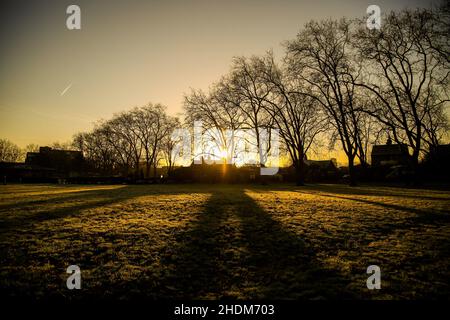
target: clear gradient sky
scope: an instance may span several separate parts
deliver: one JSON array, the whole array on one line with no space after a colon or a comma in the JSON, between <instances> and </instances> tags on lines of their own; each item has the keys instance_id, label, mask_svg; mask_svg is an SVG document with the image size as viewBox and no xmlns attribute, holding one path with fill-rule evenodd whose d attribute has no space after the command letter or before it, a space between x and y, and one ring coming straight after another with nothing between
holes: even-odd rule
<instances>
[{"instance_id":1,"label":"clear gradient sky","mask_svg":"<svg viewBox=\"0 0 450 320\"><path fill-rule=\"evenodd\" d=\"M32 1L14 0L9 2L2 1L0 19L0 138L6 138L23 147L30 143L45 145L56 141L63 142L70 140L74 133L91 129L95 120L110 118L114 113L150 102L166 104L171 115L182 111L182 97L191 87L205 89L228 70L233 56L241 55L262 54L271 48L279 58L282 54L281 42L293 38L304 23L312 19L348 17L363 17L368 4L378 4L382 11L398 10L407 7L429 7L438 1L410 0L328 0L165 0L119 1L110 0ZM68 30L66 26L66 7L75 3L81 7L82 30ZM61 96L68 85L72 86Z\"/></svg>"}]
</instances>

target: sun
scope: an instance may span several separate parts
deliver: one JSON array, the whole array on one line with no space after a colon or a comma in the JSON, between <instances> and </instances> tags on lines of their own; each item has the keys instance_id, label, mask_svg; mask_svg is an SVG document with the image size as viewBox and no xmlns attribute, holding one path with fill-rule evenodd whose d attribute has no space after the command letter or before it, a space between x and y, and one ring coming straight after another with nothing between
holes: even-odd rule
<instances>
[{"instance_id":1,"label":"sun","mask_svg":"<svg viewBox=\"0 0 450 320\"><path fill-rule=\"evenodd\" d=\"M227 157L228 153L226 149L220 149L217 155L220 159L227 159Z\"/></svg>"}]
</instances>

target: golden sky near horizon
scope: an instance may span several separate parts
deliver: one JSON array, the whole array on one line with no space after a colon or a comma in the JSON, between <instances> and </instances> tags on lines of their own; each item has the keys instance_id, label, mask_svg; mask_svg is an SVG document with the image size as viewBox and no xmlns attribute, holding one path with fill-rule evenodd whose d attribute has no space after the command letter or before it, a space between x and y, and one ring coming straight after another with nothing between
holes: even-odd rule
<instances>
[{"instance_id":1,"label":"golden sky near horizon","mask_svg":"<svg viewBox=\"0 0 450 320\"><path fill-rule=\"evenodd\" d=\"M261 54L272 48L277 58L282 55L282 41L294 38L304 23L312 19L364 16L368 4L378 4L382 11L398 10L407 7L429 7L438 1L409 1L405 0L381 1L349 1L254 0L116 1L26 1L20 0L2 4L0 26L1 51L0 56L0 138L6 138L23 147L30 143L45 145L56 141L67 142L76 132L90 130L96 120L109 118L115 113L150 102L166 104L171 115L181 112L183 94L194 88L204 89L228 71L232 56ZM81 7L81 30L67 30L66 25L66 7L75 3Z\"/></svg>"}]
</instances>

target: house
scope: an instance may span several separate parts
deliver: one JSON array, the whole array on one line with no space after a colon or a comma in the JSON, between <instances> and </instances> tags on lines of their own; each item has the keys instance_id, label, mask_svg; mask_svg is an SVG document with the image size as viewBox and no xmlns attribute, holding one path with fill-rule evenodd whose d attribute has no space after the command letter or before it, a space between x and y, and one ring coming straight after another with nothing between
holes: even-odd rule
<instances>
[{"instance_id":1,"label":"house","mask_svg":"<svg viewBox=\"0 0 450 320\"><path fill-rule=\"evenodd\" d=\"M305 174L306 172L306 177L305 177L307 181L331 181L336 180L340 177L339 171L337 165L336 159L333 158L328 160L304 160L306 167Z\"/></svg>"},{"instance_id":2,"label":"house","mask_svg":"<svg viewBox=\"0 0 450 320\"><path fill-rule=\"evenodd\" d=\"M372 166L385 166L390 165L388 166L399 165L408 165L409 161L409 154L407 145L403 144L393 144L388 140L387 144L381 145L374 145L372 149L371 160Z\"/></svg>"},{"instance_id":3,"label":"house","mask_svg":"<svg viewBox=\"0 0 450 320\"><path fill-rule=\"evenodd\" d=\"M341 174L337 165L336 159L332 158L327 160L309 160L305 159L304 162L305 166L304 167L305 181L310 182L335 182L339 180ZM296 181L296 171L293 165L289 166L291 167L282 168L281 167L279 171L283 178L283 181L288 181L292 182Z\"/></svg>"},{"instance_id":4,"label":"house","mask_svg":"<svg viewBox=\"0 0 450 320\"><path fill-rule=\"evenodd\" d=\"M304 160L305 165L309 167L316 167L320 168L324 170L330 170L335 171L333 170L337 169L337 162L335 158L332 158L328 160Z\"/></svg>"}]
</instances>

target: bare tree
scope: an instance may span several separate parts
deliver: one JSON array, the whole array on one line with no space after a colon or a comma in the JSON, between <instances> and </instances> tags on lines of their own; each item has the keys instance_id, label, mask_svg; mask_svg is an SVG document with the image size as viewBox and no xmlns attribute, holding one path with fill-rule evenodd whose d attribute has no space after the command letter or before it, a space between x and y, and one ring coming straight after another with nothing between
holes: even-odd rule
<instances>
[{"instance_id":1,"label":"bare tree","mask_svg":"<svg viewBox=\"0 0 450 320\"><path fill-rule=\"evenodd\" d=\"M128 113L129 125L129 129L137 139L135 143L140 146L140 150L142 150L144 158L145 164L145 176L149 178L152 163L154 158L154 151L152 151L152 133L151 127L154 125L153 120L154 118L151 110L154 106L150 103L144 107L140 108L135 108ZM139 166L140 154L136 170L139 170Z\"/></svg>"},{"instance_id":2,"label":"bare tree","mask_svg":"<svg viewBox=\"0 0 450 320\"><path fill-rule=\"evenodd\" d=\"M92 132L86 133L79 133L74 136L73 141L73 148L82 152L89 165L89 168L94 169L104 174L113 174L120 169L120 160L118 159L116 151L110 143L104 133L104 129L96 127Z\"/></svg>"},{"instance_id":3,"label":"bare tree","mask_svg":"<svg viewBox=\"0 0 450 320\"><path fill-rule=\"evenodd\" d=\"M439 143L440 132L445 131L447 127L443 109L448 102L449 72L449 60L443 58L439 36L434 34L435 26L434 14L427 10L420 9L413 11L405 10L398 13L392 12L385 17L381 31L369 30L362 25L356 35L354 43L365 62L365 76L356 84L365 89L367 95L373 96L373 104L367 111L383 125L388 128L393 139L398 143L406 143L411 151L411 165L416 168L422 151L427 151L424 147L424 142L430 146Z\"/></svg>"},{"instance_id":4,"label":"bare tree","mask_svg":"<svg viewBox=\"0 0 450 320\"><path fill-rule=\"evenodd\" d=\"M36 144L35 144L31 143L33 144L28 144L24 149L24 151L25 153L30 152L39 152L40 146Z\"/></svg>"},{"instance_id":5,"label":"bare tree","mask_svg":"<svg viewBox=\"0 0 450 320\"><path fill-rule=\"evenodd\" d=\"M123 118L118 118L120 115L108 121L103 122L99 128L101 135L105 138L107 142L114 150L123 173L123 174L128 175L130 169L133 169L133 165L138 165L139 159L136 155L138 147L138 138L128 131L128 122ZM138 167L134 167L135 173Z\"/></svg>"},{"instance_id":6,"label":"bare tree","mask_svg":"<svg viewBox=\"0 0 450 320\"><path fill-rule=\"evenodd\" d=\"M283 140L296 172L297 185L304 185L305 161L306 155L318 135L327 130L327 125L326 120L317 100L308 95L298 92L298 80L294 77L290 77L286 68L284 69L279 68L274 61L273 54L269 53L264 57L259 59L259 66L260 78L265 84L269 94L264 97L264 108L273 119L275 126L279 131L280 136Z\"/></svg>"},{"instance_id":7,"label":"bare tree","mask_svg":"<svg viewBox=\"0 0 450 320\"><path fill-rule=\"evenodd\" d=\"M200 90L192 90L184 99L184 107L186 118L186 124L192 128L195 121L201 121L203 128L202 134L215 143L218 150L227 150L226 160L230 164L234 156L234 149L233 140L227 134L228 129L233 131L241 127L243 115L239 107L239 99L230 90L228 77L223 77L220 81L214 84L207 94ZM197 154L194 156L204 156L208 157L215 156L207 153L201 155Z\"/></svg>"},{"instance_id":8,"label":"bare tree","mask_svg":"<svg viewBox=\"0 0 450 320\"><path fill-rule=\"evenodd\" d=\"M17 145L10 141L6 139L0 139L0 162L15 162L19 160L22 156L22 151Z\"/></svg>"},{"instance_id":9,"label":"bare tree","mask_svg":"<svg viewBox=\"0 0 450 320\"><path fill-rule=\"evenodd\" d=\"M450 36L449 38L450 30L450 2L447 0L442 0L441 4L433 10L427 11L430 19L430 28L432 28L433 32L429 34L424 34L424 40L427 41L430 48L436 51L440 57L448 63L450 63Z\"/></svg>"},{"instance_id":10,"label":"bare tree","mask_svg":"<svg viewBox=\"0 0 450 320\"><path fill-rule=\"evenodd\" d=\"M446 108L448 111L448 103L446 103L439 98L439 102L435 103L430 103L428 108L424 112L423 124L424 124L423 131L424 129L423 139L427 147L421 149L423 152L427 153L435 147L444 142L449 140L450 136L450 125L448 117L446 113ZM431 95L430 97L430 102L434 99Z\"/></svg>"},{"instance_id":11,"label":"bare tree","mask_svg":"<svg viewBox=\"0 0 450 320\"><path fill-rule=\"evenodd\" d=\"M170 136L173 130L181 128L181 124L178 118L174 117L168 117L166 124L165 124L169 130L168 131L169 134L165 135L161 140L160 147L162 157L167 167L167 174L170 176L175 163L177 159L177 155L174 151L175 146L180 142L179 139L174 139Z\"/></svg>"},{"instance_id":12,"label":"bare tree","mask_svg":"<svg viewBox=\"0 0 450 320\"><path fill-rule=\"evenodd\" d=\"M300 31L295 40L290 41L286 44L287 50L286 62L291 73L295 75L301 83L298 88L299 92L309 96L316 100L327 113L330 121L336 131L348 160L350 179L350 184L355 185L354 163L355 158L361 150L360 146L361 142L356 88L353 81L358 77L358 71L352 61L350 28L352 23L344 18L338 21L328 20L319 22L313 21L306 24L304 29Z\"/></svg>"},{"instance_id":13,"label":"bare tree","mask_svg":"<svg viewBox=\"0 0 450 320\"><path fill-rule=\"evenodd\" d=\"M146 165L146 176L149 177L152 165L156 176L156 169L161 157L161 147L162 141L168 137L174 128L175 122L172 117L166 116L165 107L159 104L154 105L150 103L142 107L137 107L131 110L117 114L111 119L107 121L99 121L92 132L86 133L80 133L74 136L72 146L81 151L92 165L92 167L102 171L111 173L120 170L125 176L133 171L135 178L144 173L140 171L141 160L144 160Z\"/></svg>"},{"instance_id":14,"label":"bare tree","mask_svg":"<svg viewBox=\"0 0 450 320\"><path fill-rule=\"evenodd\" d=\"M270 92L267 88L267 84L261 78L260 68L261 62L258 56L253 56L249 58L243 57L234 57L232 64L231 71L229 76L228 87L229 96L233 97L236 105L240 110L243 117L243 122L240 128L252 130L255 142L255 146L259 156L259 166L265 166L266 158L270 151L270 135L267 141L262 141L261 133L261 129L266 129L270 134L270 130L273 126L273 119L264 106L266 100Z\"/></svg>"},{"instance_id":15,"label":"bare tree","mask_svg":"<svg viewBox=\"0 0 450 320\"><path fill-rule=\"evenodd\" d=\"M71 148L72 142L68 141L69 142L61 142L57 141L50 144L50 146L51 148L59 150L70 150Z\"/></svg>"},{"instance_id":16,"label":"bare tree","mask_svg":"<svg viewBox=\"0 0 450 320\"><path fill-rule=\"evenodd\" d=\"M147 105L142 107L133 109L130 114L132 120L133 126L130 128L138 138L143 150L146 167L146 176L150 177L150 169L152 165L154 169L154 176L156 173L156 168L158 164L158 159L159 148L162 140L168 135L171 128L167 128L168 119L165 110L167 108L160 104L154 104L148 103Z\"/></svg>"}]
</instances>

